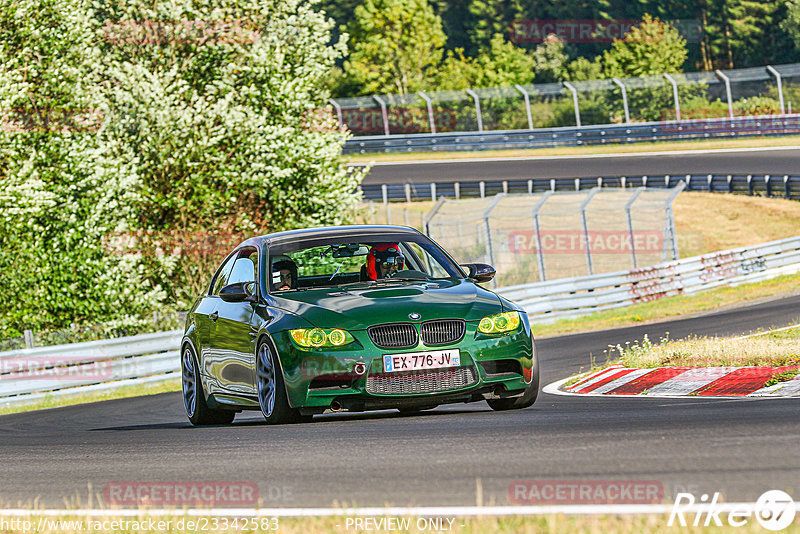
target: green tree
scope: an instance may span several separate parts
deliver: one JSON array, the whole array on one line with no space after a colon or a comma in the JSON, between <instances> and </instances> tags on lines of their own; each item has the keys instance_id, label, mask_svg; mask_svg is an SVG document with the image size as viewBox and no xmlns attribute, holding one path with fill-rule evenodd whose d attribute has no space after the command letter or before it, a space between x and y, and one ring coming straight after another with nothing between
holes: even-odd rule
<instances>
[{"instance_id":1,"label":"green tree","mask_svg":"<svg viewBox=\"0 0 800 534\"><path fill-rule=\"evenodd\" d=\"M215 3L213 8L172 0L131 0L124 5L107 6L103 16L106 74L104 93L116 116L105 133L108 144L119 147L120 156L133 154L139 195L134 220L142 246L153 251L163 250L168 260L146 265L155 283L169 280L173 298L186 302L201 288L224 249L245 236L302 227L348 222L358 197L353 193L363 174L349 172L340 156L345 137L338 129L327 105L324 82L343 46L328 46L332 22L302 0L229 0ZM219 246L206 255L198 244L211 228L217 236ZM123 21L155 21L148 32Z\"/></svg>"},{"instance_id":2,"label":"green tree","mask_svg":"<svg viewBox=\"0 0 800 534\"><path fill-rule=\"evenodd\" d=\"M535 75L536 62L533 56L525 50L505 40L504 35L497 34L492 39L489 48L473 58L464 56L463 51L458 50L454 53L449 53L439 70L435 85L436 89L456 89L497 87L532 83Z\"/></svg>"},{"instance_id":3,"label":"green tree","mask_svg":"<svg viewBox=\"0 0 800 534\"><path fill-rule=\"evenodd\" d=\"M469 26L468 31L471 42L471 52L475 54L491 48L493 40L497 34L506 35L513 21L522 18L527 4L520 0L469 0Z\"/></svg>"},{"instance_id":4,"label":"green tree","mask_svg":"<svg viewBox=\"0 0 800 534\"><path fill-rule=\"evenodd\" d=\"M646 14L641 24L632 28L623 39L617 39L612 43L612 48L603 54L603 68L607 77L623 77L642 76L672 72L681 72L687 56L685 39L670 25L653 18Z\"/></svg>"},{"instance_id":5,"label":"green tree","mask_svg":"<svg viewBox=\"0 0 800 534\"><path fill-rule=\"evenodd\" d=\"M142 282L135 267L136 256L110 251L109 237L125 231L131 203L135 200L135 177L125 160L114 155L114 147L102 143L102 126L107 114L97 90L98 70L101 60L94 38L88 5L80 0L1 0L0 5L0 107L3 123L0 133L0 270L6 274L0 290L0 336L13 335L24 328L40 329L65 326L71 323L116 321L120 325L136 321L136 315L155 306L164 296L159 288Z\"/></svg>"},{"instance_id":6,"label":"green tree","mask_svg":"<svg viewBox=\"0 0 800 534\"><path fill-rule=\"evenodd\" d=\"M555 35L551 34L546 37L543 42L534 49L533 54L535 74L538 82L554 82L566 79L567 75L568 56L565 50L565 43Z\"/></svg>"},{"instance_id":7,"label":"green tree","mask_svg":"<svg viewBox=\"0 0 800 534\"><path fill-rule=\"evenodd\" d=\"M352 39L352 50L349 60L345 62L345 72L361 83L366 93L406 93L427 88L442 58L446 37L442 28L442 21L427 0L367 0L355 9L355 19L348 29Z\"/></svg>"}]
</instances>

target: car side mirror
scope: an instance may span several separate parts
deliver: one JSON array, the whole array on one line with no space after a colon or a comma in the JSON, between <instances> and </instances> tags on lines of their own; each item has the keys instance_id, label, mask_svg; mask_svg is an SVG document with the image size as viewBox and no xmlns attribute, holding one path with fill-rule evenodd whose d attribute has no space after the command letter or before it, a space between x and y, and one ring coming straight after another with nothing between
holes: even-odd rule
<instances>
[{"instance_id":1,"label":"car side mirror","mask_svg":"<svg viewBox=\"0 0 800 534\"><path fill-rule=\"evenodd\" d=\"M222 300L226 302L255 302L256 299L254 289L255 291L255 282L239 282L225 286L220 290L219 295Z\"/></svg>"},{"instance_id":2,"label":"car side mirror","mask_svg":"<svg viewBox=\"0 0 800 534\"><path fill-rule=\"evenodd\" d=\"M468 277L475 282L482 283L491 281L496 274L496 270L491 265L479 263L472 263L461 265L469 270Z\"/></svg>"}]
</instances>

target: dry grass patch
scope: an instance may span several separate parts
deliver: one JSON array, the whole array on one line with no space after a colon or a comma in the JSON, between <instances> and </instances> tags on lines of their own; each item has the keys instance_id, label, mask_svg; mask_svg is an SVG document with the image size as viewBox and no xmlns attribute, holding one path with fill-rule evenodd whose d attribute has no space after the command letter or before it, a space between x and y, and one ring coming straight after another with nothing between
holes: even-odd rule
<instances>
[{"instance_id":1,"label":"dry grass patch","mask_svg":"<svg viewBox=\"0 0 800 534\"><path fill-rule=\"evenodd\" d=\"M691 192L686 192L679 194L673 205L680 257L688 257L745 246L749 246L797 235L800 227L800 202L781 198L772 198L731 194Z\"/></svg>"},{"instance_id":2,"label":"dry grass patch","mask_svg":"<svg viewBox=\"0 0 800 534\"><path fill-rule=\"evenodd\" d=\"M630 368L683 367L748 367L752 366L777 367L800 365L800 327L775 335L769 334L743 338L717 338L695 337L677 341L664 338L657 344L652 343L647 336L640 342L612 347L608 350L609 359L619 356L616 362Z\"/></svg>"}]
</instances>

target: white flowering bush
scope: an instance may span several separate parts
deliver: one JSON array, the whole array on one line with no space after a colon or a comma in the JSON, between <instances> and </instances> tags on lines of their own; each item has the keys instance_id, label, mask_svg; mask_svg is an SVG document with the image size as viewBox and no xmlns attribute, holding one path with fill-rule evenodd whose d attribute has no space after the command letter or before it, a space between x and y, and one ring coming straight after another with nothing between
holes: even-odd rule
<instances>
[{"instance_id":1,"label":"white flowering bush","mask_svg":"<svg viewBox=\"0 0 800 534\"><path fill-rule=\"evenodd\" d=\"M104 60L103 92L112 115L104 134L135 157L138 200L133 224L141 231L138 241L144 249L152 282L171 288L170 299L186 303L200 292L223 255L242 239L250 235L301 227L348 222L357 198L353 193L362 175L349 172L340 156L344 139L327 108L324 79L343 50L343 45L329 46L331 22L313 10L313 2L294 0L221 1L210 4L176 0L156 1L130 0L122 5L96 4L95 14ZM199 245L197 236L207 238L210 233L219 235L214 251ZM172 256L173 262L163 262L164 254Z\"/></svg>"},{"instance_id":2,"label":"white flowering bush","mask_svg":"<svg viewBox=\"0 0 800 534\"><path fill-rule=\"evenodd\" d=\"M315 2L295 0L232 0L210 3L182 1L0 0L0 264L5 282L0 286L0 336L14 335L24 328L40 329L73 323L134 320L155 309L185 306L198 293L227 249L246 236L298 227L349 222L357 198L354 191L363 175L349 172L340 156L346 133L339 131L328 109L322 81L343 51L343 44L329 46L331 23L313 10Z\"/></svg>"}]
</instances>

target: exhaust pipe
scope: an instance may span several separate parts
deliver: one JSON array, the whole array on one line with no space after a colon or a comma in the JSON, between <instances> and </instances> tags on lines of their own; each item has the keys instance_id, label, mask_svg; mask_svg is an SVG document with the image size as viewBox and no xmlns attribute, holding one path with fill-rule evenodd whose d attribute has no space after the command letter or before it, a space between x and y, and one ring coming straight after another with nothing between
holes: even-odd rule
<instances>
[{"instance_id":1,"label":"exhaust pipe","mask_svg":"<svg viewBox=\"0 0 800 534\"><path fill-rule=\"evenodd\" d=\"M330 410L333 412L338 412L342 410L342 406L340 402L337 400L333 400L330 406Z\"/></svg>"},{"instance_id":2,"label":"exhaust pipe","mask_svg":"<svg viewBox=\"0 0 800 534\"><path fill-rule=\"evenodd\" d=\"M361 362L357 362L354 366L354 371L358 376L363 375L366 371L367 369L365 363Z\"/></svg>"}]
</instances>

